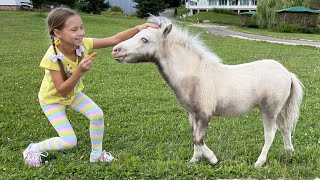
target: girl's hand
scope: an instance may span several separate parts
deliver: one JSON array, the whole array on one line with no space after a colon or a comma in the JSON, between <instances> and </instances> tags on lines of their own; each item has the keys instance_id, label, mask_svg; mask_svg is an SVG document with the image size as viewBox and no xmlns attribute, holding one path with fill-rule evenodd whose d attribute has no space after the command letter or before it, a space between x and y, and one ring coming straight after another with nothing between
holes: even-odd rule
<instances>
[{"instance_id":1,"label":"girl's hand","mask_svg":"<svg viewBox=\"0 0 320 180\"><path fill-rule=\"evenodd\" d=\"M151 23L146 23L138 26L139 31L140 31L149 27L154 28L159 28L159 25L158 25Z\"/></svg>"},{"instance_id":2,"label":"girl's hand","mask_svg":"<svg viewBox=\"0 0 320 180\"><path fill-rule=\"evenodd\" d=\"M79 65L78 69L79 68L81 72L85 73L86 72L92 68L92 58L89 54L88 56L84 57L79 64Z\"/></svg>"}]
</instances>

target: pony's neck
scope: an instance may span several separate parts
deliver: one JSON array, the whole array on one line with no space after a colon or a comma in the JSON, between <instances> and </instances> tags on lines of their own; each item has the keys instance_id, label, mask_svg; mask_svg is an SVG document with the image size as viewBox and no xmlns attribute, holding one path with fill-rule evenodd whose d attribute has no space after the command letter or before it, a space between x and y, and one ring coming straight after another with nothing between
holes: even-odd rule
<instances>
[{"instance_id":1,"label":"pony's neck","mask_svg":"<svg viewBox=\"0 0 320 180\"><path fill-rule=\"evenodd\" d=\"M160 58L158 62L156 63L160 72L163 77L171 87L172 87L178 84L185 79L194 76L198 76L198 75L203 69L203 62L200 55L192 50L193 49L188 49L182 45L176 44L175 45L168 47L165 51L164 55Z\"/></svg>"}]
</instances>

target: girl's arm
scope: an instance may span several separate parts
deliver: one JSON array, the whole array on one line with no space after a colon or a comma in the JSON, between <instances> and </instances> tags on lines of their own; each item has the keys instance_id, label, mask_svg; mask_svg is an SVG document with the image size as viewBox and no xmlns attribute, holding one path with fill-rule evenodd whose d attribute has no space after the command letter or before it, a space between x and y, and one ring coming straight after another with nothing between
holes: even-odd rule
<instances>
[{"instance_id":1,"label":"girl's arm","mask_svg":"<svg viewBox=\"0 0 320 180\"><path fill-rule=\"evenodd\" d=\"M51 77L56 89L60 95L61 96L65 98L71 93L78 82L84 73L92 68L92 57L90 56L85 56L81 61L78 68L76 70L67 80L64 80L62 76L60 71L50 70Z\"/></svg>"},{"instance_id":2,"label":"girl's arm","mask_svg":"<svg viewBox=\"0 0 320 180\"><path fill-rule=\"evenodd\" d=\"M144 23L146 24L139 25L135 27L121 32L113 36L105 38L97 39L93 39L93 47L94 49L110 47L115 45L132 37L136 34L143 29L148 28L146 27L158 28L159 26L155 24L149 23Z\"/></svg>"}]
</instances>

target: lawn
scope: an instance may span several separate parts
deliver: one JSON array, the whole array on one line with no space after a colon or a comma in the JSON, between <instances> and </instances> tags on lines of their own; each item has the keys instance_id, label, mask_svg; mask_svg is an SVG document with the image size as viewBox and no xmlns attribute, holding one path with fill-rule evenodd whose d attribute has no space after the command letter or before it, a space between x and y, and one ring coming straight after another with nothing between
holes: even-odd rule
<instances>
[{"instance_id":1,"label":"lawn","mask_svg":"<svg viewBox=\"0 0 320 180\"><path fill-rule=\"evenodd\" d=\"M30 168L24 164L22 153L29 143L36 142L55 136L55 132L45 117L37 101L37 95L44 72L38 67L42 57L50 44L45 25L45 13L30 12L0 11L1 43L0 80L1 84L0 93L0 179L149 179L201 179L234 178L276 179L280 178L291 179L313 179L320 176L320 83L319 79L320 67L320 52L318 48L310 47L281 45L224 37L217 37L197 28L190 28L193 32L200 33L200 37L209 48L220 56L226 64L239 64L261 59L275 59L299 76L305 87L305 93L300 116L293 138L295 153L291 156L285 152L281 134L278 132L269 153L265 166L254 169L254 163L259 155L264 141L262 124L257 109L246 116L234 118L213 118L207 133L206 142L216 155L219 161L214 167L205 158L196 164L188 164L193 152L190 127L186 114L176 101L173 93L162 78L153 64L120 64L113 60L110 54L112 48L97 50L98 54L94 59L94 68L84 76L85 88L84 92L96 102L104 111L106 117L104 147L116 157L117 161L110 164L89 164L90 142L88 130L89 122L85 117L69 110L68 116L76 132L78 140L77 146L71 150L49 152L49 156L43 160L49 162L40 168ZM105 37L134 26L145 21L131 17L82 15L87 37Z\"/></svg>"}]
</instances>

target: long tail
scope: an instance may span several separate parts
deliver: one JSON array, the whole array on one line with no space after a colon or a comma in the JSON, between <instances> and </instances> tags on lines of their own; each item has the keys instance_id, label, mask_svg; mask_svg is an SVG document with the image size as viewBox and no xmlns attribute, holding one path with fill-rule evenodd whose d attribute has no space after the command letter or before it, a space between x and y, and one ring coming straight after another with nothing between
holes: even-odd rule
<instances>
[{"instance_id":1,"label":"long tail","mask_svg":"<svg viewBox=\"0 0 320 180\"><path fill-rule=\"evenodd\" d=\"M285 123L284 124L292 131L294 131L299 115L300 107L302 101L303 95L303 85L300 81L296 76L295 74L291 73L291 89L290 94L285 105L284 106L281 112L281 113L284 118Z\"/></svg>"}]
</instances>

